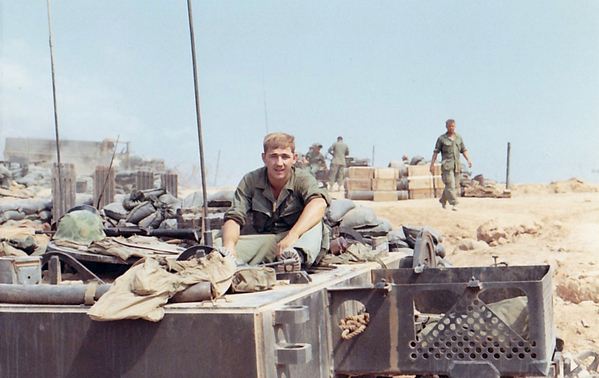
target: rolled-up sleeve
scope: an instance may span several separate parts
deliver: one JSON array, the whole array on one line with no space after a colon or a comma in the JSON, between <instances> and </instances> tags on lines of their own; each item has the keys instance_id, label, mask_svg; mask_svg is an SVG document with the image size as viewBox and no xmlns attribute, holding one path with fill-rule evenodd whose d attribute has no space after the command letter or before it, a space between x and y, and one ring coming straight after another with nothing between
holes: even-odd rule
<instances>
[{"instance_id":1,"label":"rolled-up sleeve","mask_svg":"<svg viewBox=\"0 0 599 378\"><path fill-rule=\"evenodd\" d=\"M442 139L443 138L439 137L436 142L434 150L434 152L438 153L442 151Z\"/></svg>"},{"instance_id":2,"label":"rolled-up sleeve","mask_svg":"<svg viewBox=\"0 0 599 378\"><path fill-rule=\"evenodd\" d=\"M225 222L230 219L234 220L237 223L242 227L246 226L247 221L247 217L249 212L251 208L251 199L248 191L249 187L248 178L246 175L241 181L236 190L234 196L231 208L230 208L225 212L224 219Z\"/></svg>"},{"instance_id":3,"label":"rolled-up sleeve","mask_svg":"<svg viewBox=\"0 0 599 378\"><path fill-rule=\"evenodd\" d=\"M298 174L296 179L297 183L296 187L304 201L304 204L306 204L315 198L322 198L327 202L327 207L330 206L331 201L327 190L323 188L319 188L318 183L311 175Z\"/></svg>"}]
</instances>

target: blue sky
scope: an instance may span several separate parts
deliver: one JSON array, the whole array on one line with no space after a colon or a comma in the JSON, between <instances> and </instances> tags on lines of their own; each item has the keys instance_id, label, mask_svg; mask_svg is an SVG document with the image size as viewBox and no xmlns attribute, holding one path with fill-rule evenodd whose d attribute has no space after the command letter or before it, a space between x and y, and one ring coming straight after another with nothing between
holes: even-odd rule
<instances>
[{"instance_id":1,"label":"blue sky","mask_svg":"<svg viewBox=\"0 0 599 378\"><path fill-rule=\"evenodd\" d=\"M236 185L244 173L260 166L261 143L266 132L283 131L295 134L298 152L305 152L314 141L327 147L343 134L353 157L373 159L376 166L384 166L403 155L431 157L435 140L444 130L444 120L454 118L474 164L473 173L504 181L507 143L511 142L511 183L549 182L573 177L599 183L599 1L347 1L194 1L193 8L208 185ZM133 153L166 159L168 166L179 169L186 180L199 157L186 1L78 1L50 0L60 134L61 139L99 140L118 137L132 142ZM0 1L0 152L4 147L4 137L54 137L54 125L46 1Z\"/></svg>"}]
</instances>

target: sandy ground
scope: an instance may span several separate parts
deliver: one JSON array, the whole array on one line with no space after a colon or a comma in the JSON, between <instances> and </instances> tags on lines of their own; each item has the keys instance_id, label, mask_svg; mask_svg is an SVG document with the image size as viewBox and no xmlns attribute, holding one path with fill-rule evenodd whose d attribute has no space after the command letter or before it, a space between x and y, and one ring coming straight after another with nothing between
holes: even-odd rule
<instances>
[{"instance_id":1,"label":"sandy ground","mask_svg":"<svg viewBox=\"0 0 599 378\"><path fill-rule=\"evenodd\" d=\"M355 201L360 205L372 207L379 217L388 218L396 229L402 225L429 226L435 228L443 235L448 259L454 266L483 266L493 264L493 255L500 262L507 262L511 265L550 264L553 271L554 299L554 319L559 336L565 340L566 352L574 355L587 350L599 350L599 265L599 185L585 183L574 179L545 185L537 184L513 185L511 199L473 198L461 198L458 211L442 209L437 199L414 200L391 202ZM17 229L2 227L2 238L31 233L31 228L25 227ZM47 242L47 237L38 234L40 242ZM335 198L341 197L342 192L330 193ZM213 191L232 188L209 188ZM481 238L490 243L481 242Z\"/></svg>"}]
</instances>

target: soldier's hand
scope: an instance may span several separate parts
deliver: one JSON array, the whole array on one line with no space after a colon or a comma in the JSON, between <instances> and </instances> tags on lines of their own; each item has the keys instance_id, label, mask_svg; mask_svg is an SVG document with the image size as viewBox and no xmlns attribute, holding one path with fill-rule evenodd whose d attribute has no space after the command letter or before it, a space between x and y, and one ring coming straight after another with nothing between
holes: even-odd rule
<instances>
[{"instance_id":1,"label":"soldier's hand","mask_svg":"<svg viewBox=\"0 0 599 378\"><path fill-rule=\"evenodd\" d=\"M431 163L429 169L429 171L432 172L430 173L434 175L434 164Z\"/></svg>"},{"instance_id":2,"label":"soldier's hand","mask_svg":"<svg viewBox=\"0 0 599 378\"><path fill-rule=\"evenodd\" d=\"M290 232L277 244L277 258L284 249L291 248L299 238L295 236Z\"/></svg>"}]
</instances>

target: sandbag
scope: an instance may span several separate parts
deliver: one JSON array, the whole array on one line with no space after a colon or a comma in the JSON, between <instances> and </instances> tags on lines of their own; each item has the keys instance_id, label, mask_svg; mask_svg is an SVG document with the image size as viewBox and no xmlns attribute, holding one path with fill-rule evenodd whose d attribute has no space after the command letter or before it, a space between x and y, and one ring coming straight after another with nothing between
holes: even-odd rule
<instances>
[{"instance_id":1,"label":"sandbag","mask_svg":"<svg viewBox=\"0 0 599 378\"><path fill-rule=\"evenodd\" d=\"M403 230L403 227L390 231L387 235L389 242L401 241L405 241L406 237Z\"/></svg>"},{"instance_id":2,"label":"sandbag","mask_svg":"<svg viewBox=\"0 0 599 378\"><path fill-rule=\"evenodd\" d=\"M158 228L163 229L177 229L178 227L178 223L177 219L171 218L172 219L167 219L163 220Z\"/></svg>"},{"instance_id":3,"label":"sandbag","mask_svg":"<svg viewBox=\"0 0 599 378\"><path fill-rule=\"evenodd\" d=\"M103 207L103 211L106 216L115 220L126 219L129 213L129 211L125 209L122 203L114 202Z\"/></svg>"},{"instance_id":4,"label":"sandbag","mask_svg":"<svg viewBox=\"0 0 599 378\"><path fill-rule=\"evenodd\" d=\"M22 220L25 218L25 214L22 212L15 210L7 210L2 213L2 218L5 220L13 220L17 221Z\"/></svg>"},{"instance_id":5,"label":"sandbag","mask_svg":"<svg viewBox=\"0 0 599 378\"><path fill-rule=\"evenodd\" d=\"M156 211L140 221L139 221L138 225L142 228L158 228L164 219L163 215L160 211Z\"/></svg>"},{"instance_id":6,"label":"sandbag","mask_svg":"<svg viewBox=\"0 0 599 378\"><path fill-rule=\"evenodd\" d=\"M378 218L378 220L379 224L373 227L367 227L357 228L356 230L359 232L365 232L379 234L386 234L391 231L393 227L390 221L384 218Z\"/></svg>"},{"instance_id":7,"label":"sandbag","mask_svg":"<svg viewBox=\"0 0 599 378\"><path fill-rule=\"evenodd\" d=\"M182 200L179 199L168 193L166 193L158 198L159 202L160 202L168 206L169 210L173 213L176 213L177 209L180 209L182 206Z\"/></svg>"},{"instance_id":8,"label":"sandbag","mask_svg":"<svg viewBox=\"0 0 599 378\"><path fill-rule=\"evenodd\" d=\"M416 165L420 164L424 161L424 157L417 155L410 160L410 165Z\"/></svg>"},{"instance_id":9,"label":"sandbag","mask_svg":"<svg viewBox=\"0 0 599 378\"><path fill-rule=\"evenodd\" d=\"M367 226L378 226L378 219L374 210L368 207L361 206L350 210L347 212L341 221L341 227L359 228Z\"/></svg>"},{"instance_id":10,"label":"sandbag","mask_svg":"<svg viewBox=\"0 0 599 378\"><path fill-rule=\"evenodd\" d=\"M51 212L47 210L44 210L39 212L39 219L42 221L47 222L51 221L52 217L52 213Z\"/></svg>"},{"instance_id":11,"label":"sandbag","mask_svg":"<svg viewBox=\"0 0 599 378\"><path fill-rule=\"evenodd\" d=\"M346 215L348 212L356 207L355 203L349 199L333 199L327 211L327 219L332 223L336 223L340 222L344 215Z\"/></svg>"},{"instance_id":12,"label":"sandbag","mask_svg":"<svg viewBox=\"0 0 599 378\"><path fill-rule=\"evenodd\" d=\"M129 214L126 219L127 222L137 224L143 219L147 217L156 211L156 209L151 202L147 201L136 206Z\"/></svg>"},{"instance_id":13,"label":"sandbag","mask_svg":"<svg viewBox=\"0 0 599 378\"><path fill-rule=\"evenodd\" d=\"M38 213L38 212L46 209L46 203L44 200L40 199L33 199L35 200L20 201L19 206L21 211L25 213L26 215L30 215Z\"/></svg>"},{"instance_id":14,"label":"sandbag","mask_svg":"<svg viewBox=\"0 0 599 378\"><path fill-rule=\"evenodd\" d=\"M199 208L203 206L203 199L202 192L200 191L195 191L187 196L183 201L183 207L188 208Z\"/></svg>"},{"instance_id":15,"label":"sandbag","mask_svg":"<svg viewBox=\"0 0 599 378\"><path fill-rule=\"evenodd\" d=\"M143 203L142 201L135 200L129 199L131 198L127 198L123 200L122 204L124 208L125 209L129 211L133 210L136 207Z\"/></svg>"},{"instance_id":16,"label":"sandbag","mask_svg":"<svg viewBox=\"0 0 599 378\"><path fill-rule=\"evenodd\" d=\"M419 233L424 230L429 232L433 238L433 240L436 244L441 243L443 239L440 233L436 230L430 227L404 225L402 226L404 233L406 237L406 241L412 249L414 247L416 239Z\"/></svg>"}]
</instances>

